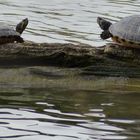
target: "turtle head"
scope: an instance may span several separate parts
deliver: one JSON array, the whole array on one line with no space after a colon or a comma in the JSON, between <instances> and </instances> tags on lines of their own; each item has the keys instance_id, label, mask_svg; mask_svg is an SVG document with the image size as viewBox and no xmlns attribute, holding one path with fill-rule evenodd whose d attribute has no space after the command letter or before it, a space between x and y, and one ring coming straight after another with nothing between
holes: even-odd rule
<instances>
[{"instance_id":1,"label":"turtle head","mask_svg":"<svg viewBox=\"0 0 140 140\"><path fill-rule=\"evenodd\" d=\"M112 35L109 31L110 30L104 30L100 35L101 39L103 39L104 40L109 38L113 36Z\"/></svg>"},{"instance_id":2,"label":"turtle head","mask_svg":"<svg viewBox=\"0 0 140 140\"><path fill-rule=\"evenodd\" d=\"M21 34L22 34L22 33L25 29L28 24L28 18L23 19L18 25L17 23L16 30L17 32Z\"/></svg>"},{"instance_id":3,"label":"turtle head","mask_svg":"<svg viewBox=\"0 0 140 140\"><path fill-rule=\"evenodd\" d=\"M97 22L101 29L104 30L108 30L110 26L112 23L108 21L101 17L97 17Z\"/></svg>"}]
</instances>

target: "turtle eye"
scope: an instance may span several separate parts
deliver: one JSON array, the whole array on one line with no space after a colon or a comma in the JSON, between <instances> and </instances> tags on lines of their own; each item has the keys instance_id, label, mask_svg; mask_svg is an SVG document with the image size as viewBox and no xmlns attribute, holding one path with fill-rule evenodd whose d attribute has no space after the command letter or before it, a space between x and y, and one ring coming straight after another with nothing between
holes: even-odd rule
<instances>
[{"instance_id":1,"label":"turtle eye","mask_svg":"<svg viewBox=\"0 0 140 140\"><path fill-rule=\"evenodd\" d=\"M130 41L129 42L130 44L134 44L134 42Z\"/></svg>"},{"instance_id":2,"label":"turtle eye","mask_svg":"<svg viewBox=\"0 0 140 140\"><path fill-rule=\"evenodd\" d=\"M121 39L122 42L125 42L125 39Z\"/></svg>"}]
</instances>

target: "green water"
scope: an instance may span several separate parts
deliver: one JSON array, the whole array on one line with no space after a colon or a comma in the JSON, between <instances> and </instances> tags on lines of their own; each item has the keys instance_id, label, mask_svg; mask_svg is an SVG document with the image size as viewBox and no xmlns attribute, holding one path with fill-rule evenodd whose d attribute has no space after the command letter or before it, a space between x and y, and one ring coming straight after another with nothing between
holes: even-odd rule
<instances>
[{"instance_id":1,"label":"green water","mask_svg":"<svg viewBox=\"0 0 140 140\"><path fill-rule=\"evenodd\" d=\"M72 140L81 139L85 140L94 139L128 139L139 139L140 125L140 114L139 112L140 106L139 102L140 98L140 79L132 79L120 77L101 77L85 75L81 77L80 70L75 68L71 69L51 67L39 67L16 68L2 68L0 71L0 120L0 138L5 139L13 139L17 140L26 139L39 139L43 140L48 139L67 139Z\"/></svg>"},{"instance_id":2,"label":"green water","mask_svg":"<svg viewBox=\"0 0 140 140\"><path fill-rule=\"evenodd\" d=\"M0 140L72 140L121 140L128 139L133 140L140 139L140 86L139 72L137 70L135 74L135 78L129 78L125 74L120 77L108 76L95 76L94 72L88 71L92 74L82 74L81 69L73 68L64 68L44 66L20 67L15 66L11 67L0 67ZM22 36L25 40L31 40L37 42L57 42L84 43L94 45L102 45L109 41L103 41L99 38L100 30L96 22L97 16L103 16L114 22L126 16L133 14L138 14L140 10L140 0L74 0L69 1L65 0L53 0L49 1L43 0L30 0L26 1L14 0L0 0L0 6L1 10L0 19L1 22L6 22L12 25L16 25L23 18L28 17L30 22L27 29ZM132 71L130 77L134 77ZM101 68L98 73L102 72ZM131 69L135 71L135 67Z\"/></svg>"}]
</instances>

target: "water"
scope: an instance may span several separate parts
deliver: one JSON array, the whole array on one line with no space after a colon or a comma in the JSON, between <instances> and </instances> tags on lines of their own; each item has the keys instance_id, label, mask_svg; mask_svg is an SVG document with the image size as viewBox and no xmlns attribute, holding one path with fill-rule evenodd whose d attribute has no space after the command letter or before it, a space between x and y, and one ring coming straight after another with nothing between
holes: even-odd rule
<instances>
[{"instance_id":1,"label":"water","mask_svg":"<svg viewBox=\"0 0 140 140\"><path fill-rule=\"evenodd\" d=\"M14 67L0 68L0 140L7 140L72 140L109 140L140 139L140 102L140 79L136 78L120 77L97 77L93 75L84 76L79 74L81 69L56 68L45 66L43 67L33 66L31 67ZM74 43L83 43L93 45L101 45L107 43L99 38L100 30L96 22L97 16L102 16L107 18L113 22L117 21L123 17L133 14L139 14L140 10L140 0L69 0L53 0L49 1L43 0L30 0L26 1L14 0L0 0L0 9L1 7L0 21L15 25L22 19L28 17L30 21L30 23L26 31L22 35L25 40L31 40L37 42L59 42L63 43L67 42Z\"/></svg>"},{"instance_id":2,"label":"water","mask_svg":"<svg viewBox=\"0 0 140 140\"><path fill-rule=\"evenodd\" d=\"M96 22L97 16L102 16L107 18L112 21L116 21L126 16L133 14L138 14L140 11L139 7L140 5L140 0L116 0L118 1L112 0L73 0L69 1L65 0L53 0L49 1L43 0L30 0L26 1L12 0L1 0L0 3L1 12L0 17L0 21L8 22L13 25L15 25L22 19L28 17L30 21L28 28L24 33L23 36L26 40L30 40L38 42L59 42L63 43L67 42L76 43L83 43L93 45L102 45L106 42L100 39L99 35L101 31L98 26Z\"/></svg>"}]
</instances>

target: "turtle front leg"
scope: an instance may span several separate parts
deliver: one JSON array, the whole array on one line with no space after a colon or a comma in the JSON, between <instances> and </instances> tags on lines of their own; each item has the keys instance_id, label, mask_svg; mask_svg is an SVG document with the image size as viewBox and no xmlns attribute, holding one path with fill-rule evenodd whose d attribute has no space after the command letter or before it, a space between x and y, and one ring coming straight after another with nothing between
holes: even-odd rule
<instances>
[{"instance_id":1,"label":"turtle front leg","mask_svg":"<svg viewBox=\"0 0 140 140\"><path fill-rule=\"evenodd\" d=\"M18 24L17 23L16 30L17 32L21 34L22 34L22 33L25 29L28 24L28 18L27 18L23 20Z\"/></svg>"},{"instance_id":2,"label":"turtle front leg","mask_svg":"<svg viewBox=\"0 0 140 140\"><path fill-rule=\"evenodd\" d=\"M108 30L112 23L108 21L101 17L97 17L97 22L101 29L104 30Z\"/></svg>"}]
</instances>

